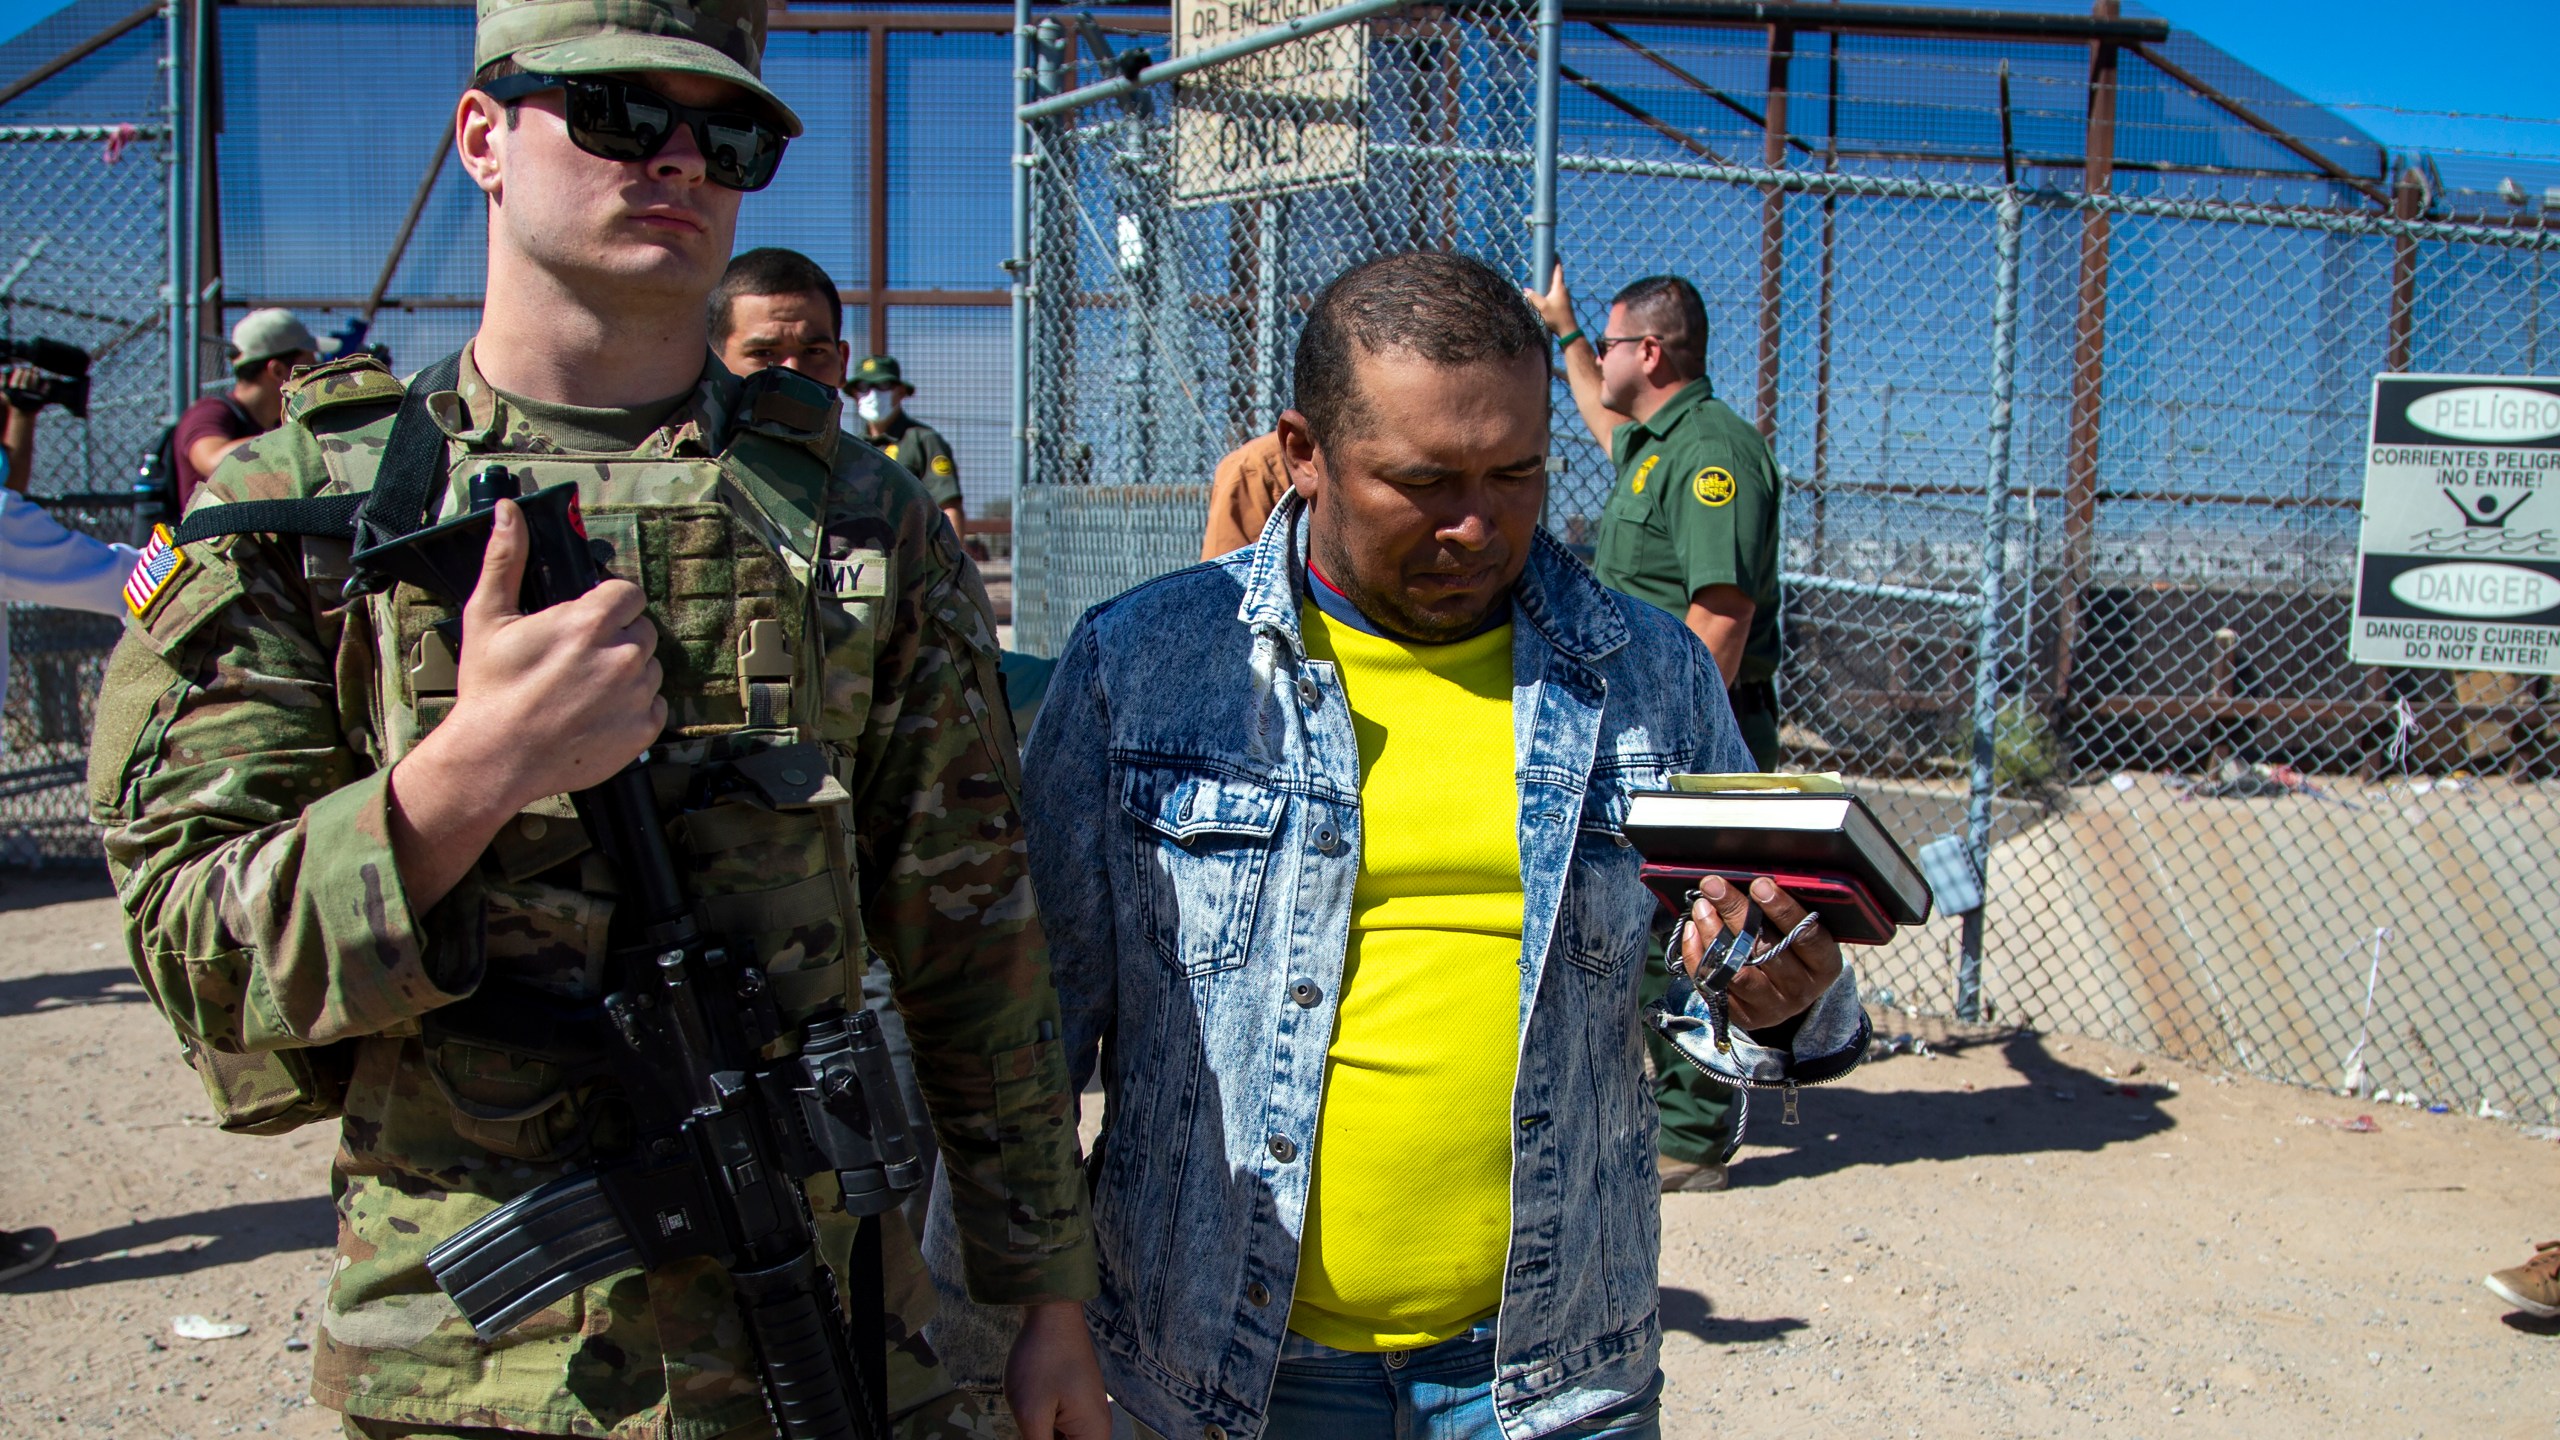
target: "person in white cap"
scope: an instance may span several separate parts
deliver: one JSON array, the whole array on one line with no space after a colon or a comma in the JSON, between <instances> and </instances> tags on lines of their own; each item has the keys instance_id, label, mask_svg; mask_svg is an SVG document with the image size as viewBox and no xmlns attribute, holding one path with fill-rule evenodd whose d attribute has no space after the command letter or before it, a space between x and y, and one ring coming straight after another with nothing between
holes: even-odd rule
<instances>
[{"instance_id":1,"label":"person in white cap","mask_svg":"<svg viewBox=\"0 0 2560 1440\"><path fill-rule=\"evenodd\" d=\"M295 370L317 361L318 344L309 329L289 309L269 308L250 312L235 325L227 348L235 381L228 391L200 399L182 413L174 438L176 500L181 514L196 486L233 448L281 423L283 386Z\"/></svg>"}]
</instances>

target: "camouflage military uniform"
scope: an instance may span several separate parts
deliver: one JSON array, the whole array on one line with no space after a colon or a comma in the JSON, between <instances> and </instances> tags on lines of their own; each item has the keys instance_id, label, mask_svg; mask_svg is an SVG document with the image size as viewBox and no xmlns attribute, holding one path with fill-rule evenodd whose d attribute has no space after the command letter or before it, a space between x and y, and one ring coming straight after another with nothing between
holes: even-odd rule
<instances>
[{"instance_id":1,"label":"camouflage military uniform","mask_svg":"<svg viewBox=\"0 0 2560 1440\"><path fill-rule=\"evenodd\" d=\"M600 993L612 886L563 796L537 803L508 825L459 887L425 914L412 913L388 841L387 772L453 708L453 658L432 626L452 609L409 587L345 604L346 543L244 534L199 543L132 624L110 667L93 748L91 798L127 915L130 958L158 1006L209 1060L291 1049L343 1079L343 1140L333 1168L340 1252L316 1346L314 1394L350 1414L399 1425L706 1440L758 1422L761 1400L724 1274L706 1261L622 1274L574 1294L491 1344L478 1341L421 1267L429 1248L493 1207L612 1149L624 1124L608 1090L568 1083L551 1061L457 1040L420 1021L491 979L580 999ZM628 456L567 455L513 412L464 356L458 387L428 402L451 444L446 514L461 509L466 477L500 456L528 490L575 479L590 534L611 547L609 569L647 592L670 715L653 767L674 850L712 927L749 938L789 1011L856 1003L866 945L889 961L954 1193L970 1290L990 1304L1085 1298L1095 1286L1053 990L1022 859L1016 757L983 590L915 481L836 429L835 396L784 369L738 381L712 362L698 391ZM235 453L204 485L201 505L369 489L401 389L370 359L310 370L289 392L286 424ZM895 1212L888 1222L892 1409L909 1410L948 1388L919 1332L933 1295ZM965 1406L925 1405L941 1434L989 1433ZM841 1273L854 1227L822 1215L823 1245Z\"/></svg>"}]
</instances>

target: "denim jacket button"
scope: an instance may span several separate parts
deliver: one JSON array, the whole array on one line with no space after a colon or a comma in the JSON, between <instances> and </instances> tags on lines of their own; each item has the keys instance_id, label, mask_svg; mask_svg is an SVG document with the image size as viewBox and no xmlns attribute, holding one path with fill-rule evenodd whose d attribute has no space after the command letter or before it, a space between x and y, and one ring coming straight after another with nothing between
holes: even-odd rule
<instances>
[{"instance_id":1,"label":"denim jacket button","mask_svg":"<svg viewBox=\"0 0 2560 1440\"><path fill-rule=\"evenodd\" d=\"M1205 1426L1202 1432L1202 1440L1226 1440L1226 1433L1222 1426L1213 1423Z\"/></svg>"},{"instance_id":2,"label":"denim jacket button","mask_svg":"<svg viewBox=\"0 0 2560 1440\"><path fill-rule=\"evenodd\" d=\"M1246 1297L1255 1307L1264 1307L1270 1303L1271 1295L1267 1287L1258 1281L1249 1284L1246 1290Z\"/></svg>"},{"instance_id":3,"label":"denim jacket button","mask_svg":"<svg viewBox=\"0 0 2560 1440\"><path fill-rule=\"evenodd\" d=\"M1313 678L1301 675L1297 685L1297 692L1302 704L1311 709L1318 706L1320 698L1320 691Z\"/></svg>"},{"instance_id":4,"label":"denim jacket button","mask_svg":"<svg viewBox=\"0 0 2560 1440\"><path fill-rule=\"evenodd\" d=\"M1292 1162L1298 1152L1295 1143L1284 1135L1274 1135L1269 1138L1268 1148L1273 1157L1284 1164Z\"/></svg>"},{"instance_id":5,"label":"denim jacket button","mask_svg":"<svg viewBox=\"0 0 2560 1440\"><path fill-rule=\"evenodd\" d=\"M1322 990L1310 980L1298 979L1291 984L1289 991L1292 1000L1301 1007L1312 1008L1322 999Z\"/></svg>"},{"instance_id":6,"label":"denim jacket button","mask_svg":"<svg viewBox=\"0 0 2560 1440\"><path fill-rule=\"evenodd\" d=\"M1316 844L1319 852L1330 855L1335 852L1338 842L1337 832L1332 828L1327 826L1318 828L1315 835Z\"/></svg>"}]
</instances>

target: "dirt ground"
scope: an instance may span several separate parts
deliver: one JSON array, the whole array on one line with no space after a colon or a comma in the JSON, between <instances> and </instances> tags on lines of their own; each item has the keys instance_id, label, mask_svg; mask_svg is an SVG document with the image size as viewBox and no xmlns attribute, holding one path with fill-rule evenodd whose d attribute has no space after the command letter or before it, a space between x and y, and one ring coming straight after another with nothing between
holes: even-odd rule
<instances>
[{"instance_id":1,"label":"dirt ground","mask_svg":"<svg viewBox=\"0 0 2560 1440\"><path fill-rule=\"evenodd\" d=\"M2560 1325L2510 1316L2478 1280L2560 1233L2560 1148L2493 1122L2383 1108L2373 1134L2333 1128L2370 1105L2187 1069L2082 1039L2014 1037L1878 1060L1835 1088L1805 1092L1797 1127L1764 1100L1730 1193L1665 1197L1663 1266L1667 1436L2078 1436L2554 1436ZM337 1435L333 1416L303 1404L309 1334L332 1231L324 1128L261 1141L214 1132L202 1093L124 969L102 882L0 879L0 1091L19 1098L0 1117L0 1227L47 1223L64 1237L59 1264L0 1293L0 1435ZM238 1338L195 1342L172 1333L182 1314L249 1326Z\"/></svg>"}]
</instances>

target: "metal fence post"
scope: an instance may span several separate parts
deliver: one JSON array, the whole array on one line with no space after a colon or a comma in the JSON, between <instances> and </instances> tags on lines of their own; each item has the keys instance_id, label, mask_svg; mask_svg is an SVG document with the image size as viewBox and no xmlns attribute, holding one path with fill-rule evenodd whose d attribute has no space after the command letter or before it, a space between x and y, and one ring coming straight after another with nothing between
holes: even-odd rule
<instances>
[{"instance_id":1,"label":"metal fence post","mask_svg":"<svg viewBox=\"0 0 2560 1440\"><path fill-rule=\"evenodd\" d=\"M1967 822L1967 855L1975 868L1983 899L1964 919L1955 1004L1958 1019L1970 1022L1982 1019L1981 971L1986 919L1990 901L1989 864L1996 772L1996 730L2002 680L2006 559L2017 338L2019 257L2023 206L2015 187L2002 190L1996 208L1990 392L1980 580L1981 601L1972 705L1972 762Z\"/></svg>"},{"instance_id":2,"label":"metal fence post","mask_svg":"<svg viewBox=\"0 0 2560 1440\"><path fill-rule=\"evenodd\" d=\"M1031 10L1029 0L1015 0L1012 50L1016 112L1013 122L1010 191L1011 245L1007 266L1011 279L1009 310L1011 357L1009 519L1018 528L1021 523L1021 499L1029 465L1030 247L1030 122L1018 116L1033 91Z\"/></svg>"},{"instance_id":3,"label":"metal fence post","mask_svg":"<svg viewBox=\"0 0 2560 1440\"><path fill-rule=\"evenodd\" d=\"M213 129L215 124L214 91L219 72L214 23L215 0L195 0L190 9L186 143L187 224L188 242L185 269L187 288L183 334L173 333L172 344L183 343L187 356L185 405L194 403L204 378L204 309L208 296L206 225L214 198L207 191ZM223 332L221 307L213 309L214 331ZM220 258L216 255L213 267L218 274Z\"/></svg>"},{"instance_id":4,"label":"metal fence post","mask_svg":"<svg viewBox=\"0 0 2560 1440\"><path fill-rule=\"evenodd\" d=\"M1279 193L1259 200L1260 211L1255 236L1254 312L1251 335L1253 351L1252 403L1254 424L1267 427L1275 423L1290 385L1288 351L1283 342L1286 273L1284 243L1289 214L1289 196Z\"/></svg>"},{"instance_id":5,"label":"metal fence post","mask_svg":"<svg viewBox=\"0 0 2560 1440\"><path fill-rule=\"evenodd\" d=\"M1542 293L1548 288L1555 264L1557 157L1559 141L1559 80L1562 0L1541 0L1536 22L1537 64L1533 142L1534 160L1529 285Z\"/></svg>"},{"instance_id":6,"label":"metal fence post","mask_svg":"<svg viewBox=\"0 0 2560 1440\"><path fill-rule=\"evenodd\" d=\"M183 35L181 0L169 0L163 11L164 37L164 137L166 266L169 408L167 423L173 424L193 398L192 349L183 343L191 300L187 293L187 254L184 196L185 173L182 119Z\"/></svg>"}]
</instances>

